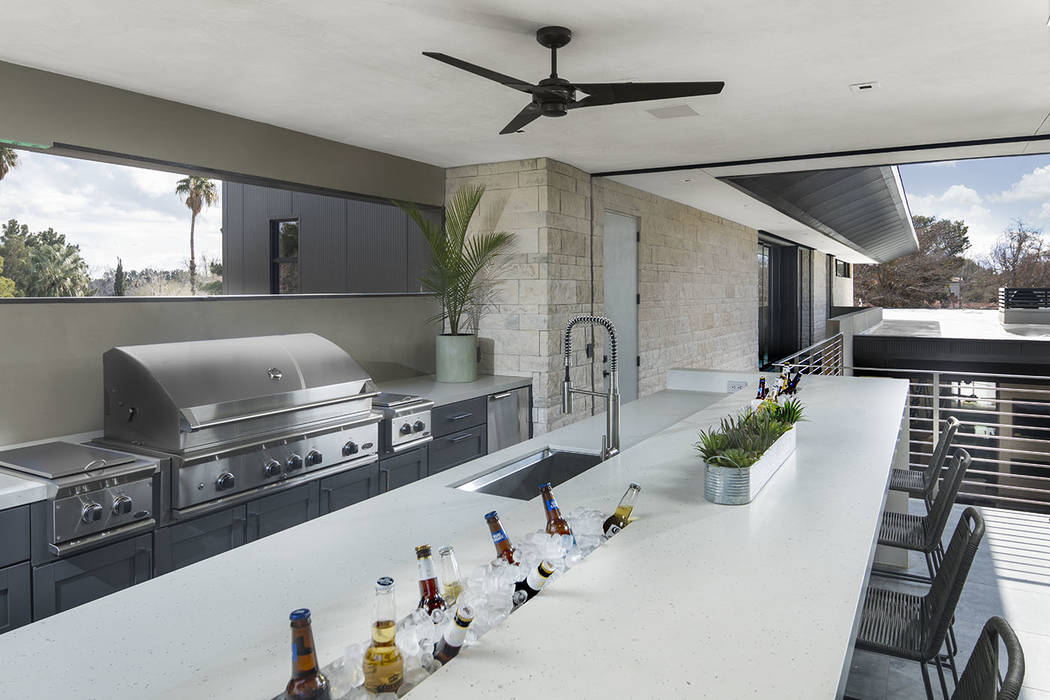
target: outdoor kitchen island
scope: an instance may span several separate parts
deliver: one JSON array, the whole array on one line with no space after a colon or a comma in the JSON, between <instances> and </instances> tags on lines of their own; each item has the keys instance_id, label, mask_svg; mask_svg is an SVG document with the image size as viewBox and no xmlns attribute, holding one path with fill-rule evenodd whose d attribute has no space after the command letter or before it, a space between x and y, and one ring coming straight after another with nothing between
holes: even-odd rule
<instances>
[{"instance_id":1,"label":"outdoor kitchen island","mask_svg":"<svg viewBox=\"0 0 1050 700\"><path fill-rule=\"evenodd\" d=\"M856 613L862 601L906 400L907 384L903 380L807 377L800 392L808 419L798 427L798 451L750 506L716 506L705 501L703 468L693 448L698 430L745 406L754 393L747 388L662 429L669 407L690 399L687 391L664 391L624 406L622 414L624 452L555 488L564 511L583 506L611 511L630 480L643 486L635 512L638 519L413 691L413 698L615 697L820 698L841 695L851 655ZM323 665L340 656L347 645L368 639L375 578L390 574L398 583L398 617L410 612L417 600L414 546L454 544L465 574L495 554L482 514L497 509L511 539L544 526L539 498L526 502L447 487L550 445L597 450L605 425L598 415L1 636L0 696L26 698L274 698L289 679L288 611L310 607L317 649ZM686 388L691 373L682 372L671 385Z\"/></svg>"}]
</instances>

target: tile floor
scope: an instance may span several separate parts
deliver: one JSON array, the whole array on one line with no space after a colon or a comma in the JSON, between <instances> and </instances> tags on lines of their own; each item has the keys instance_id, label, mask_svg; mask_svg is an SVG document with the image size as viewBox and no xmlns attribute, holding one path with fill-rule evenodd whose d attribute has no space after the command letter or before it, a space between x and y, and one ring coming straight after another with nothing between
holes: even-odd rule
<instances>
[{"instance_id":1,"label":"tile floor","mask_svg":"<svg viewBox=\"0 0 1050 700\"><path fill-rule=\"evenodd\" d=\"M997 614L1008 620L1020 639L1026 658L1026 673L1021 698L1028 700L1050 700L1050 516L982 507L986 531L957 608L955 629L960 648L958 663L966 663L986 619ZM858 650L854 655L846 691L847 696L865 700L909 700L926 698L918 665L914 662L900 660ZM893 582L872 576L873 585L888 587L904 587L922 593L925 587ZM948 540L965 505L956 505L947 526L944 541ZM922 555L913 554L911 559L912 571L926 574ZM935 671L931 670L936 697L940 697ZM954 688L948 675L949 692Z\"/></svg>"}]
</instances>

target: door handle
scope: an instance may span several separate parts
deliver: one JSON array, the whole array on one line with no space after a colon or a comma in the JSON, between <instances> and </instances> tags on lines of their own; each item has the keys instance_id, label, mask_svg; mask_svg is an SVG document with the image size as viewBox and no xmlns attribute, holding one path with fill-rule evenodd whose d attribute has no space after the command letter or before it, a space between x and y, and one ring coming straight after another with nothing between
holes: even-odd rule
<instances>
[{"instance_id":1,"label":"door handle","mask_svg":"<svg viewBox=\"0 0 1050 700\"><path fill-rule=\"evenodd\" d=\"M468 433L463 435L452 438L447 439L449 443L454 444L458 443L473 437L473 433Z\"/></svg>"},{"instance_id":2,"label":"door handle","mask_svg":"<svg viewBox=\"0 0 1050 700\"><path fill-rule=\"evenodd\" d=\"M473 414L469 412L468 413L464 413L448 417L448 421L456 421L465 419L471 417Z\"/></svg>"}]
</instances>

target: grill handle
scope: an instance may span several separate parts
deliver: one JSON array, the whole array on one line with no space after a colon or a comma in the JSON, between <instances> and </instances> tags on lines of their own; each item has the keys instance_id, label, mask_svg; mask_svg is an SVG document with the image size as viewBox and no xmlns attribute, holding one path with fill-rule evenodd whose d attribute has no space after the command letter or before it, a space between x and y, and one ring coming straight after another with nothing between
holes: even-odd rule
<instances>
[{"instance_id":1,"label":"grill handle","mask_svg":"<svg viewBox=\"0 0 1050 700\"><path fill-rule=\"evenodd\" d=\"M61 557L84 549L113 538L153 530L157 521L153 518L147 518L122 527L87 536L61 544L48 543L47 548L53 555Z\"/></svg>"}]
</instances>

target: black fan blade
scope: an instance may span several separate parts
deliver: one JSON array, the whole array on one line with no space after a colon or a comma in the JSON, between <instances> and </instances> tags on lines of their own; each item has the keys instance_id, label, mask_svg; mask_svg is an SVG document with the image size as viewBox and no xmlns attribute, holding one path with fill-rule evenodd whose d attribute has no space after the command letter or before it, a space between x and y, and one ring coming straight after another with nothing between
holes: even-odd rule
<instances>
[{"instance_id":1,"label":"black fan blade","mask_svg":"<svg viewBox=\"0 0 1050 700\"><path fill-rule=\"evenodd\" d=\"M503 135L517 132L537 118L541 116L540 108L534 103L530 103L517 114L499 133Z\"/></svg>"},{"instance_id":2,"label":"black fan blade","mask_svg":"<svg viewBox=\"0 0 1050 700\"><path fill-rule=\"evenodd\" d=\"M713 82L676 82L575 84L574 88L588 94L584 98L576 101L571 107L575 108L633 102L717 94L721 92L724 86L724 81Z\"/></svg>"},{"instance_id":3,"label":"black fan blade","mask_svg":"<svg viewBox=\"0 0 1050 700\"><path fill-rule=\"evenodd\" d=\"M441 53L431 52L421 52L426 56L482 77L523 92L530 93L535 86L529 83L470 63Z\"/></svg>"}]
</instances>

